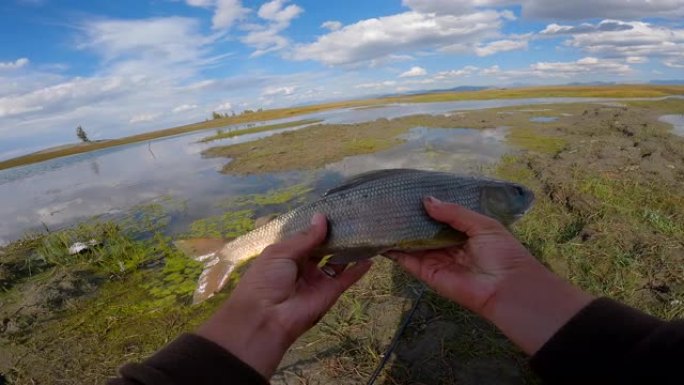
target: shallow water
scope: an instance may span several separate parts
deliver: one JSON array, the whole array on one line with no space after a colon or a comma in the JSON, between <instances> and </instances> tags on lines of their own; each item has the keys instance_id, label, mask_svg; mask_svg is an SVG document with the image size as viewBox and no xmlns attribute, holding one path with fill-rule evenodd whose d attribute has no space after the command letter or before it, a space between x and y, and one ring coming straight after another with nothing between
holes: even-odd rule
<instances>
[{"instance_id":1,"label":"shallow water","mask_svg":"<svg viewBox=\"0 0 684 385\"><path fill-rule=\"evenodd\" d=\"M248 142L280 132L297 130L300 126L244 135L204 144L196 141L214 133L215 129L101 150L0 171L0 243L15 239L27 230L56 229L93 216L122 213L137 205L165 197L185 202L185 213L175 219L174 227L180 231L190 222L223 211L215 202L234 196L261 192L311 180L311 173L290 172L255 176L232 176L218 173L226 159L202 159L200 151L212 146ZM320 190L338 183L343 176L380 168L405 167L471 172L484 163L495 161L506 150L503 140L505 129L486 130L414 128L407 135L407 143L394 149L370 155L351 157L329 165L314 175ZM438 114L452 111L521 105L602 100L582 98L553 98L449 102L445 103L397 104L362 110L346 109L329 111L263 123L269 124L294 120L319 118L328 123L351 123L423 113ZM243 125L225 128L240 129Z\"/></svg>"},{"instance_id":2,"label":"shallow water","mask_svg":"<svg viewBox=\"0 0 684 385\"><path fill-rule=\"evenodd\" d=\"M660 121L668 123L673 126L673 133L677 135L684 136L684 115L664 115L659 118Z\"/></svg>"},{"instance_id":3,"label":"shallow water","mask_svg":"<svg viewBox=\"0 0 684 385\"><path fill-rule=\"evenodd\" d=\"M541 116L537 117L532 117L528 120L532 122L543 123L547 123L554 122L558 120L558 117L544 116Z\"/></svg>"}]
</instances>

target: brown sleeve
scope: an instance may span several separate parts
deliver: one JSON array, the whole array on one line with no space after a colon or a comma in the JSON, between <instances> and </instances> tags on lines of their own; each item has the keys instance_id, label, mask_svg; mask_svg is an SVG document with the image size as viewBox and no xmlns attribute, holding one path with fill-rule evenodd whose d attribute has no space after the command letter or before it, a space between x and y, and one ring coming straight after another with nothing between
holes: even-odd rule
<instances>
[{"instance_id":1,"label":"brown sleeve","mask_svg":"<svg viewBox=\"0 0 684 385\"><path fill-rule=\"evenodd\" d=\"M554 335L531 359L531 365L534 371L548 384L684 384L684 374L681 370L684 359L684 320L668 322L663 321L606 298L602 298L594 301L584 308Z\"/></svg>"},{"instance_id":2,"label":"brown sleeve","mask_svg":"<svg viewBox=\"0 0 684 385\"><path fill-rule=\"evenodd\" d=\"M194 384L198 385L209 384L268 384L267 380L249 366L220 346L208 340L193 334L184 334L148 359L140 363L127 364L120 369L121 377L109 380L108 385L177 385Z\"/></svg>"}]
</instances>

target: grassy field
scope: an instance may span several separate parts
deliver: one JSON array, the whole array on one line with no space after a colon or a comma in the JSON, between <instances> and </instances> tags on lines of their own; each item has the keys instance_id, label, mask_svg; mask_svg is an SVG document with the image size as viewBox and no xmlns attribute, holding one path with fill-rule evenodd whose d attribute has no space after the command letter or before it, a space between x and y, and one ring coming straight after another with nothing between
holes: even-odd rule
<instances>
[{"instance_id":1,"label":"grassy field","mask_svg":"<svg viewBox=\"0 0 684 385\"><path fill-rule=\"evenodd\" d=\"M47 160L111 147L140 142L202 130L244 123L279 119L336 109L374 106L398 102L417 103L470 100L483 100L507 98L585 97L625 98L642 97L659 97L684 94L684 86L628 85L588 87L574 86L559 86L503 89L494 89L478 91L433 93L426 94L397 96L392 97L335 102L288 108L266 110L170 128L104 141L76 145L52 151L43 151L5 160L0 162L0 170L40 162Z\"/></svg>"},{"instance_id":2,"label":"grassy field","mask_svg":"<svg viewBox=\"0 0 684 385\"><path fill-rule=\"evenodd\" d=\"M684 316L684 140L671 134L668 125L657 121L659 114L683 111L684 99L661 102L631 102L626 107L591 104L547 105L543 111L519 107L457 113L431 122L442 127L491 128L509 124L508 140L516 149L485 171L490 175L523 183L534 190L538 198L533 210L512 228L517 237L552 270L593 294L611 297L668 320ZM164 234L169 221L183 206L168 202L138 209L130 217L114 222L92 222L56 233L30 235L0 250L0 338L0 372L10 384L76 383L102 383L121 363L143 359L183 331L192 330L224 300L231 289L196 307L187 305L200 266L180 254ZM338 304L290 350L272 383L281 384L365 383L421 287L388 260L378 259L367 277L342 296ZM539 382L526 366L526 357L489 324L469 312L427 291L378 384L515 384ZM227 209L222 215L197 221L187 229L187 237L232 237L250 230L257 215L283 212L315 195L308 183L262 194L234 198L220 204ZM258 147L267 142L285 152L294 151L309 163L282 163L286 169L315 169L326 162L289 142L288 135L277 135L252 143ZM401 144L395 137L409 126L427 123L423 115L385 123L384 135L369 133L382 147L367 146L373 151ZM65 249L74 239L105 239L104 244L88 255L69 256ZM326 125L317 125L297 131L313 139ZM554 123L531 123L529 117L559 116ZM348 127L360 144L365 142L363 123L358 131ZM355 147L342 147L338 154L357 153ZM246 152L234 155L234 161L253 155ZM318 157L328 156L321 148L317 147Z\"/></svg>"}]
</instances>

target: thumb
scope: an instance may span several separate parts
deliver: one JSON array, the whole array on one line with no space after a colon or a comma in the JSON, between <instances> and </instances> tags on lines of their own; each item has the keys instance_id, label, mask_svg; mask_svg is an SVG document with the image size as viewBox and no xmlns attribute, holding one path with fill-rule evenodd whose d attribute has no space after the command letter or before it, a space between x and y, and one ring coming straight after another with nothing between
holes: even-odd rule
<instances>
[{"instance_id":1,"label":"thumb","mask_svg":"<svg viewBox=\"0 0 684 385\"><path fill-rule=\"evenodd\" d=\"M458 204L443 202L431 196L427 196L423 201L424 206L429 216L436 220L447 224L457 230L465 233L470 237L485 233L497 232L504 229L502 225L496 220L468 209Z\"/></svg>"}]
</instances>

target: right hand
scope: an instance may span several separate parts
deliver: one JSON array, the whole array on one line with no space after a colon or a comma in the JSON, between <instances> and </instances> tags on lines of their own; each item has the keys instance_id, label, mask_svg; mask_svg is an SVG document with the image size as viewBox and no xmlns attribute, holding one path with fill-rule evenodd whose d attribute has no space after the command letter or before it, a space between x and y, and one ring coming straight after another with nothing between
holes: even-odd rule
<instances>
[{"instance_id":1,"label":"right hand","mask_svg":"<svg viewBox=\"0 0 684 385\"><path fill-rule=\"evenodd\" d=\"M462 245L442 249L408 253L393 251L385 253L394 259L408 272L423 281L441 295L479 314L484 315L489 304L493 302L499 288L507 277L515 275L520 271L539 264L505 227L495 220L455 204L442 202L432 197L424 198L424 207L430 216L436 220L447 224L468 236L467 242Z\"/></svg>"}]
</instances>

